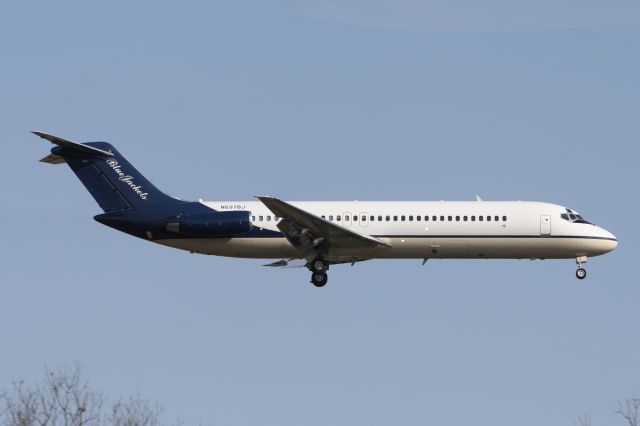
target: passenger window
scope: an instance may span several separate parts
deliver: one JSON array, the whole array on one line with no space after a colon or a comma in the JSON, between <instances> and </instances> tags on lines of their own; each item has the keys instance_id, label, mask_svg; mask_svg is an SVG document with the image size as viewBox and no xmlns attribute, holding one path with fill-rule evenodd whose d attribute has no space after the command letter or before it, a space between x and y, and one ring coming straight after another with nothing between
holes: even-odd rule
<instances>
[{"instance_id":1,"label":"passenger window","mask_svg":"<svg viewBox=\"0 0 640 426\"><path fill-rule=\"evenodd\" d=\"M321 218L324 219L325 219L325 215L322 215Z\"/></svg>"},{"instance_id":2,"label":"passenger window","mask_svg":"<svg viewBox=\"0 0 640 426\"><path fill-rule=\"evenodd\" d=\"M341 221L341 216L339 215L337 215L336 218L337 221ZM349 220L348 219L348 216L345 216L345 221Z\"/></svg>"},{"instance_id":3,"label":"passenger window","mask_svg":"<svg viewBox=\"0 0 640 426\"><path fill-rule=\"evenodd\" d=\"M358 216L354 215L353 217L353 221L357 221L358 220ZM348 217L345 217L345 220L348 220Z\"/></svg>"},{"instance_id":4,"label":"passenger window","mask_svg":"<svg viewBox=\"0 0 640 426\"><path fill-rule=\"evenodd\" d=\"M405 217L403 214L401 217L401 221L405 221Z\"/></svg>"},{"instance_id":5,"label":"passenger window","mask_svg":"<svg viewBox=\"0 0 640 426\"><path fill-rule=\"evenodd\" d=\"M427 221L429 221L429 216L427 215L428 216L424 216L424 220Z\"/></svg>"},{"instance_id":6,"label":"passenger window","mask_svg":"<svg viewBox=\"0 0 640 426\"><path fill-rule=\"evenodd\" d=\"M269 215L265 218L267 218L267 221L271 221L271 216Z\"/></svg>"},{"instance_id":7,"label":"passenger window","mask_svg":"<svg viewBox=\"0 0 640 426\"><path fill-rule=\"evenodd\" d=\"M259 216L259 221L263 221L264 220L263 216Z\"/></svg>"},{"instance_id":8,"label":"passenger window","mask_svg":"<svg viewBox=\"0 0 640 426\"><path fill-rule=\"evenodd\" d=\"M419 221L421 221L421 216L416 216L416 220Z\"/></svg>"},{"instance_id":9,"label":"passenger window","mask_svg":"<svg viewBox=\"0 0 640 426\"><path fill-rule=\"evenodd\" d=\"M491 216L487 216L487 221L491 221Z\"/></svg>"},{"instance_id":10,"label":"passenger window","mask_svg":"<svg viewBox=\"0 0 640 426\"><path fill-rule=\"evenodd\" d=\"M464 222L468 221L468 216L464 215L466 216L463 216L463 221L466 221Z\"/></svg>"},{"instance_id":11,"label":"passenger window","mask_svg":"<svg viewBox=\"0 0 640 426\"><path fill-rule=\"evenodd\" d=\"M413 217L411 214L409 217L409 221L413 221Z\"/></svg>"},{"instance_id":12,"label":"passenger window","mask_svg":"<svg viewBox=\"0 0 640 426\"><path fill-rule=\"evenodd\" d=\"M370 221L374 221L375 220L375 216L371 215L370 217Z\"/></svg>"},{"instance_id":13,"label":"passenger window","mask_svg":"<svg viewBox=\"0 0 640 426\"><path fill-rule=\"evenodd\" d=\"M456 221L460 221L460 216L456 216L455 219Z\"/></svg>"},{"instance_id":14,"label":"passenger window","mask_svg":"<svg viewBox=\"0 0 640 426\"><path fill-rule=\"evenodd\" d=\"M471 221L475 221L476 219L476 218L473 214L471 217Z\"/></svg>"},{"instance_id":15,"label":"passenger window","mask_svg":"<svg viewBox=\"0 0 640 426\"><path fill-rule=\"evenodd\" d=\"M433 215L435 216L432 216L432 221L437 221L437 216Z\"/></svg>"},{"instance_id":16,"label":"passenger window","mask_svg":"<svg viewBox=\"0 0 640 426\"><path fill-rule=\"evenodd\" d=\"M478 217L479 221L483 221L483 216L480 216Z\"/></svg>"},{"instance_id":17,"label":"passenger window","mask_svg":"<svg viewBox=\"0 0 640 426\"><path fill-rule=\"evenodd\" d=\"M333 221L333 215L329 215L329 221Z\"/></svg>"},{"instance_id":18,"label":"passenger window","mask_svg":"<svg viewBox=\"0 0 640 426\"><path fill-rule=\"evenodd\" d=\"M252 221L255 222L255 216L252 216Z\"/></svg>"},{"instance_id":19,"label":"passenger window","mask_svg":"<svg viewBox=\"0 0 640 426\"><path fill-rule=\"evenodd\" d=\"M366 216L362 216L361 219L361 221L366 221Z\"/></svg>"},{"instance_id":20,"label":"passenger window","mask_svg":"<svg viewBox=\"0 0 640 426\"><path fill-rule=\"evenodd\" d=\"M386 217L386 221L390 221L390 216L387 215Z\"/></svg>"},{"instance_id":21,"label":"passenger window","mask_svg":"<svg viewBox=\"0 0 640 426\"><path fill-rule=\"evenodd\" d=\"M395 216L393 216L393 221L397 221L398 220L398 216L393 215Z\"/></svg>"},{"instance_id":22,"label":"passenger window","mask_svg":"<svg viewBox=\"0 0 640 426\"><path fill-rule=\"evenodd\" d=\"M507 221L507 217L505 215L504 217L503 215L502 220L506 222Z\"/></svg>"},{"instance_id":23,"label":"passenger window","mask_svg":"<svg viewBox=\"0 0 640 426\"><path fill-rule=\"evenodd\" d=\"M440 221L445 221L445 216L440 216Z\"/></svg>"},{"instance_id":24,"label":"passenger window","mask_svg":"<svg viewBox=\"0 0 640 426\"><path fill-rule=\"evenodd\" d=\"M377 219L378 221L382 221L383 220L381 215L379 215Z\"/></svg>"},{"instance_id":25,"label":"passenger window","mask_svg":"<svg viewBox=\"0 0 640 426\"><path fill-rule=\"evenodd\" d=\"M494 216L494 221L499 221L499 216Z\"/></svg>"},{"instance_id":26,"label":"passenger window","mask_svg":"<svg viewBox=\"0 0 640 426\"><path fill-rule=\"evenodd\" d=\"M349 221L349 215L345 215L344 219L345 221Z\"/></svg>"},{"instance_id":27,"label":"passenger window","mask_svg":"<svg viewBox=\"0 0 640 426\"><path fill-rule=\"evenodd\" d=\"M448 221L452 221L452 216L448 216Z\"/></svg>"}]
</instances>

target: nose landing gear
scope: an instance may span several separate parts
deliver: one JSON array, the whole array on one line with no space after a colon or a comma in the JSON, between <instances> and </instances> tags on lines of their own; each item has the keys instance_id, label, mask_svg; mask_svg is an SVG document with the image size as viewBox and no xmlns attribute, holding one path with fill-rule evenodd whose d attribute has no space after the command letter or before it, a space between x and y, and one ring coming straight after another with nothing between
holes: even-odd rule
<instances>
[{"instance_id":1,"label":"nose landing gear","mask_svg":"<svg viewBox=\"0 0 640 426\"><path fill-rule=\"evenodd\" d=\"M587 271L581 266L588 261L586 256L581 256L576 258L576 264L578 265L578 269L576 271L576 277L581 280L587 277Z\"/></svg>"}]
</instances>

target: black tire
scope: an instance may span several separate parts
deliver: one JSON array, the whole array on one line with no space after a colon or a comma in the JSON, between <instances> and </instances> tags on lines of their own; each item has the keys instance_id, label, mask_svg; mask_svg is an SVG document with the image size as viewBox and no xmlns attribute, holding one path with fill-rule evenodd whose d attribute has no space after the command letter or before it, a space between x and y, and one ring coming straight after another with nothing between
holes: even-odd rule
<instances>
[{"instance_id":1,"label":"black tire","mask_svg":"<svg viewBox=\"0 0 640 426\"><path fill-rule=\"evenodd\" d=\"M311 282L314 286L318 287L322 287L327 284L328 278L328 277L326 273L322 272L313 272L312 275Z\"/></svg>"},{"instance_id":2,"label":"black tire","mask_svg":"<svg viewBox=\"0 0 640 426\"><path fill-rule=\"evenodd\" d=\"M581 280L585 278L586 278L587 274L586 270L583 268L578 268L576 272L576 277Z\"/></svg>"},{"instance_id":3,"label":"black tire","mask_svg":"<svg viewBox=\"0 0 640 426\"><path fill-rule=\"evenodd\" d=\"M326 261L325 261L321 258L315 258L311 263L310 267L312 271L313 272L317 273L324 272L328 269L328 265Z\"/></svg>"}]
</instances>

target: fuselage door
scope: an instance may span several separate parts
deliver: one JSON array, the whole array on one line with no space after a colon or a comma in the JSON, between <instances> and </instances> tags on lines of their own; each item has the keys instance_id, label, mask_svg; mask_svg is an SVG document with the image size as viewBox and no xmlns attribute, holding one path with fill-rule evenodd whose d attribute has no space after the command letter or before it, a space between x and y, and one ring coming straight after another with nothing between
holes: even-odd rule
<instances>
[{"instance_id":1,"label":"fuselage door","mask_svg":"<svg viewBox=\"0 0 640 426\"><path fill-rule=\"evenodd\" d=\"M541 215L540 218L540 234L544 236L548 236L551 235L551 216L547 215Z\"/></svg>"}]
</instances>

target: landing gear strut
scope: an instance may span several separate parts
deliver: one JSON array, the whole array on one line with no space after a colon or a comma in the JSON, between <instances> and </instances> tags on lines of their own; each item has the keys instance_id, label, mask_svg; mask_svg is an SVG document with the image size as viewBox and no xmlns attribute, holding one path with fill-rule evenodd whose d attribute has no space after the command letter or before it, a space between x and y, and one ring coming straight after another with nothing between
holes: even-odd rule
<instances>
[{"instance_id":1,"label":"landing gear strut","mask_svg":"<svg viewBox=\"0 0 640 426\"><path fill-rule=\"evenodd\" d=\"M322 287L328 282L328 277L326 272L329 268L329 264L325 260L319 257L310 262L307 266L312 273L311 282L314 286L318 287Z\"/></svg>"},{"instance_id":2,"label":"landing gear strut","mask_svg":"<svg viewBox=\"0 0 640 426\"><path fill-rule=\"evenodd\" d=\"M578 265L578 269L576 271L576 277L581 280L587 277L587 271L581 266L588 261L586 256L581 256L576 258L576 264Z\"/></svg>"}]
</instances>

